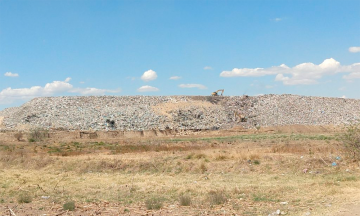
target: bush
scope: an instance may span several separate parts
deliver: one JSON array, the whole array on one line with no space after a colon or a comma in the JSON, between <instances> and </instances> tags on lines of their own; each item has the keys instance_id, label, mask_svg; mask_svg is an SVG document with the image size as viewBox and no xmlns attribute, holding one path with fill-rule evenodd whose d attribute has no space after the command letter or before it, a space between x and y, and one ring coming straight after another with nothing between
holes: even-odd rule
<instances>
[{"instance_id":1,"label":"bush","mask_svg":"<svg viewBox=\"0 0 360 216\"><path fill-rule=\"evenodd\" d=\"M163 205L163 198L155 196L150 198L145 201L146 207L149 210L155 209L156 210L160 209Z\"/></svg>"},{"instance_id":2,"label":"bush","mask_svg":"<svg viewBox=\"0 0 360 216\"><path fill-rule=\"evenodd\" d=\"M63 210L65 210L74 211L75 209L75 202L73 201L70 201L66 202L63 206Z\"/></svg>"},{"instance_id":3,"label":"bush","mask_svg":"<svg viewBox=\"0 0 360 216\"><path fill-rule=\"evenodd\" d=\"M217 205L224 204L227 200L227 198L224 191L222 190L217 190L215 191L210 191L208 194L208 199L211 205Z\"/></svg>"},{"instance_id":4,"label":"bush","mask_svg":"<svg viewBox=\"0 0 360 216\"><path fill-rule=\"evenodd\" d=\"M180 199L179 201L181 206L190 206L191 204L191 199L190 195L182 195L181 194Z\"/></svg>"},{"instance_id":5,"label":"bush","mask_svg":"<svg viewBox=\"0 0 360 216\"><path fill-rule=\"evenodd\" d=\"M203 162L200 166L201 173L205 173L207 170L207 168L205 164Z\"/></svg>"},{"instance_id":6,"label":"bush","mask_svg":"<svg viewBox=\"0 0 360 216\"><path fill-rule=\"evenodd\" d=\"M19 133L14 134L14 137L18 140L16 141L21 141L23 137L23 134L21 132L17 132Z\"/></svg>"},{"instance_id":7,"label":"bush","mask_svg":"<svg viewBox=\"0 0 360 216\"><path fill-rule=\"evenodd\" d=\"M346 129L345 133L341 136L341 140L344 146L345 150L349 157L353 159L355 161L359 161L360 159L360 123L356 122L358 123L353 123L347 126Z\"/></svg>"},{"instance_id":8,"label":"bush","mask_svg":"<svg viewBox=\"0 0 360 216\"><path fill-rule=\"evenodd\" d=\"M32 198L30 194L28 193L21 193L20 195L19 193L18 199L18 203L30 203L32 202Z\"/></svg>"},{"instance_id":9,"label":"bush","mask_svg":"<svg viewBox=\"0 0 360 216\"><path fill-rule=\"evenodd\" d=\"M37 129L32 129L30 132L28 140L30 142L35 142L42 141L44 139L49 137L49 135L48 131L40 128L35 128Z\"/></svg>"}]
</instances>

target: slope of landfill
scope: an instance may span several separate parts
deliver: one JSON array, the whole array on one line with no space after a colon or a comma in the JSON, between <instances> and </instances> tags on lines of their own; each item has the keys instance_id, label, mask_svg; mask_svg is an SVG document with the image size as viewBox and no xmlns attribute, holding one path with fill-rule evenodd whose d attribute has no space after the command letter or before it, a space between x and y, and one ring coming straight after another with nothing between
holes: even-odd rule
<instances>
[{"instance_id":1,"label":"slope of landfill","mask_svg":"<svg viewBox=\"0 0 360 216\"><path fill-rule=\"evenodd\" d=\"M315 97L292 95L264 95L260 96L219 96L215 97L207 96L108 96L46 97L36 98L18 107L10 108L0 111L0 126L2 130L40 127L50 129L73 130L121 130L126 131L163 130L167 129L176 130L209 130L226 129L240 125L245 128L290 125L337 125L351 122L360 118L360 100L354 99Z\"/></svg>"}]
</instances>

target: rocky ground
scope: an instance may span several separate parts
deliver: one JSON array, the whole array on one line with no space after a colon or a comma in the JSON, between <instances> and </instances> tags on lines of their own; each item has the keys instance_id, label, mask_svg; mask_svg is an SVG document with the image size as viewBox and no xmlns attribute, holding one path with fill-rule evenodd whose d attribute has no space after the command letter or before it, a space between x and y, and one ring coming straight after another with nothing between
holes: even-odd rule
<instances>
[{"instance_id":1,"label":"rocky ground","mask_svg":"<svg viewBox=\"0 0 360 216\"><path fill-rule=\"evenodd\" d=\"M100 96L78 97L48 97L36 98L19 107L8 108L0 112L1 130L25 129L33 127L38 127L50 129L81 130L113 130L138 131L158 129L162 130L166 129L181 130L195 129L210 130L225 129L240 125L245 128L290 125L338 125L360 119L360 100L352 99L301 96L295 95L263 95L254 97L246 96L220 97L200 96Z\"/></svg>"}]
</instances>

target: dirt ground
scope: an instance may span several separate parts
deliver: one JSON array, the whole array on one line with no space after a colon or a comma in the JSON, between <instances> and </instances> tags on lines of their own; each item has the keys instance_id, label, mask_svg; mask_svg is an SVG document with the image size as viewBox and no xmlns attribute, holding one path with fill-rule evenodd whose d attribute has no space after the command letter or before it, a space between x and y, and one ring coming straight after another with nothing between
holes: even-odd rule
<instances>
[{"instance_id":1,"label":"dirt ground","mask_svg":"<svg viewBox=\"0 0 360 216\"><path fill-rule=\"evenodd\" d=\"M342 216L359 215L360 209L360 164L347 157L338 138L342 132L342 127L326 126L291 126L285 127L262 128L258 130L246 130L242 128L220 131L183 131L178 134L173 133L152 135L133 136L115 135L110 132L91 137L77 132L56 132L43 140L35 142L28 142L29 134L25 134L19 140L14 136L17 132L3 132L0 137L0 215L189 215L338 215ZM74 201L74 209L68 208Z\"/></svg>"}]
</instances>

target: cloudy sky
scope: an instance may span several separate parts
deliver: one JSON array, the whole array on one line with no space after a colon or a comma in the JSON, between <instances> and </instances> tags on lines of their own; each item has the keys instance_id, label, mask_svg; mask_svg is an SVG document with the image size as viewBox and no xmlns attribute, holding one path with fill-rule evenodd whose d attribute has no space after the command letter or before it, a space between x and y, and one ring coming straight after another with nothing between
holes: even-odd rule
<instances>
[{"instance_id":1,"label":"cloudy sky","mask_svg":"<svg viewBox=\"0 0 360 216\"><path fill-rule=\"evenodd\" d=\"M224 95L295 94L334 97L360 98L360 0L279 0L275 1L261 0L250 1L202 0L166 0L119 1L81 0L74 1L66 0L49 1L41 0L0 0L0 110L7 107L18 106L34 97L43 96L86 95L209 95L217 89L225 89Z\"/></svg>"}]
</instances>

